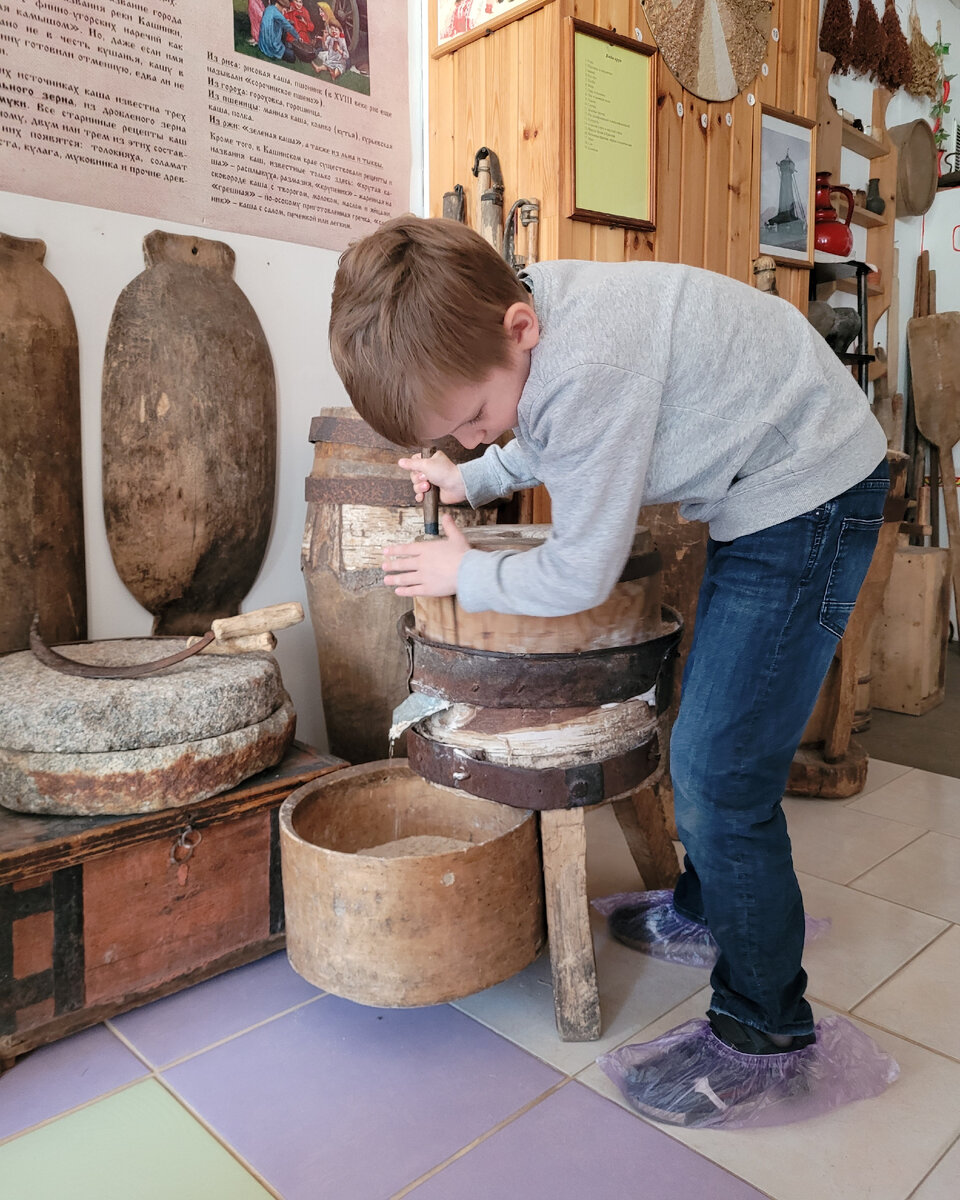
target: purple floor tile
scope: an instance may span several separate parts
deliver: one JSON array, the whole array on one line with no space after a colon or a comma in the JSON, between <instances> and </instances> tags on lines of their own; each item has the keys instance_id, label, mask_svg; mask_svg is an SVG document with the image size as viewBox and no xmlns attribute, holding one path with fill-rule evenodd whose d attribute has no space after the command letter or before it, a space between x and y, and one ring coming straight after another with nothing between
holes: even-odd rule
<instances>
[{"instance_id":1,"label":"purple floor tile","mask_svg":"<svg viewBox=\"0 0 960 1200\"><path fill-rule=\"evenodd\" d=\"M13 1135L147 1074L147 1070L127 1048L103 1026L97 1026L23 1056L10 1071L0 1077L0 1139Z\"/></svg>"},{"instance_id":2,"label":"purple floor tile","mask_svg":"<svg viewBox=\"0 0 960 1200\"><path fill-rule=\"evenodd\" d=\"M522 1196L524 1200L655 1200L676 1200L683 1197L708 1197L712 1200L763 1200L763 1194L666 1135L576 1082L570 1083L413 1190L410 1200L488 1200L492 1197Z\"/></svg>"},{"instance_id":3,"label":"purple floor tile","mask_svg":"<svg viewBox=\"0 0 960 1200\"><path fill-rule=\"evenodd\" d=\"M202 1049L319 995L318 990L297 975L290 966L284 952L279 952L112 1019L111 1023L154 1065L163 1065Z\"/></svg>"},{"instance_id":4,"label":"purple floor tile","mask_svg":"<svg viewBox=\"0 0 960 1200\"><path fill-rule=\"evenodd\" d=\"M558 1082L563 1076L450 1006L408 1010L372 1009L329 996L168 1070L165 1077L189 1105L288 1200L315 1200L319 1197L383 1200Z\"/></svg>"}]
</instances>

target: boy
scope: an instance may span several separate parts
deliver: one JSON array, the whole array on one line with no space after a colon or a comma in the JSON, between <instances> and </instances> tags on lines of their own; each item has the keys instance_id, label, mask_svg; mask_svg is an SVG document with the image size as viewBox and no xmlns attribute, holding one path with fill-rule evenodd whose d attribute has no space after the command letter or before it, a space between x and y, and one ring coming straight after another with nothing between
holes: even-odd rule
<instances>
[{"instance_id":1,"label":"boy","mask_svg":"<svg viewBox=\"0 0 960 1200\"><path fill-rule=\"evenodd\" d=\"M679 500L684 517L710 523L708 560L670 753L677 823L687 856L671 904L617 911L610 927L625 942L647 950L665 921L679 931L706 926L718 945L709 1022L690 1043L669 1038L634 1075L630 1099L646 1115L686 1125L712 1124L718 1112L761 1103L770 1078L762 1056L776 1054L808 1067L816 1038L801 965L805 919L780 802L789 766L872 557L888 485L884 435L847 370L796 308L723 276L674 264L553 262L531 265L518 278L482 238L457 223L406 216L392 221L344 253L334 286L330 332L332 357L357 410L383 437L413 447L450 435L471 448L513 430L516 439L458 467L441 454L403 459L418 498L435 482L443 502L480 504L542 481L551 495L554 529L544 546L522 553L473 551L448 517L443 539L384 549L385 582L403 596L456 594L466 609L554 616L584 610L606 599L626 560L641 506ZM693 1085L676 1087L694 1066Z\"/></svg>"},{"instance_id":2,"label":"boy","mask_svg":"<svg viewBox=\"0 0 960 1200\"><path fill-rule=\"evenodd\" d=\"M295 26L288 18L287 11L292 0L265 0L266 6L261 20L258 44L259 51L269 58L291 64L298 59L308 60L313 58L316 52L313 48L306 46Z\"/></svg>"}]
</instances>

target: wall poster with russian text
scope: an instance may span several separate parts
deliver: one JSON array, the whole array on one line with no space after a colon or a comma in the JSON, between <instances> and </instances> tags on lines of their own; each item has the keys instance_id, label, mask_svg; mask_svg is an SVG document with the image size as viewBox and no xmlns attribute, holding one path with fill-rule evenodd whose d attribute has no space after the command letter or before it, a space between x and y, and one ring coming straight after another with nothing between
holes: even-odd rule
<instances>
[{"instance_id":1,"label":"wall poster with russian text","mask_svg":"<svg viewBox=\"0 0 960 1200\"><path fill-rule=\"evenodd\" d=\"M0 190L339 250L408 206L410 171L406 3L379 6L371 29L365 0L166 0L161 4L131 0L0 0Z\"/></svg>"}]
</instances>

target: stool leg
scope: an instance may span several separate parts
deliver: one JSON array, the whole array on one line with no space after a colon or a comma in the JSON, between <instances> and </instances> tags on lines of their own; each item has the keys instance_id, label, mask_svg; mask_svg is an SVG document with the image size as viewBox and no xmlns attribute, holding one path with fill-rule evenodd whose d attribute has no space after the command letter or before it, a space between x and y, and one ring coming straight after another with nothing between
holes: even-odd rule
<instances>
[{"instance_id":1,"label":"stool leg","mask_svg":"<svg viewBox=\"0 0 960 1200\"><path fill-rule=\"evenodd\" d=\"M586 1041L599 1039L601 1024L595 959L586 891L586 840L583 809L545 811L540 813L547 923L553 980L556 1021L559 1034L563 1041Z\"/></svg>"},{"instance_id":2,"label":"stool leg","mask_svg":"<svg viewBox=\"0 0 960 1200\"><path fill-rule=\"evenodd\" d=\"M627 797L613 801L613 808L625 837L629 849L642 878L645 890L672 888L680 873L674 847L668 832L657 788L640 788Z\"/></svg>"}]
</instances>

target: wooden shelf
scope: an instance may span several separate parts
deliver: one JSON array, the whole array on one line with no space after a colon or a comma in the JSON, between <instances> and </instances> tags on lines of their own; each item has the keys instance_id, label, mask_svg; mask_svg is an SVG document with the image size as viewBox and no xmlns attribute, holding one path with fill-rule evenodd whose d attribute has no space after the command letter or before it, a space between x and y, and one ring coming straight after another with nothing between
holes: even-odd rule
<instances>
[{"instance_id":1,"label":"wooden shelf","mask_svg":"<svg viewBox=\"0 0 960 1200\"><path fill-rule=\"evenodd\" d=\"M868 159L880 158L888 153L885 146L873 138L861 132L845 121L842 121L842 146Z\"/></svg>"},{"instance_id":2,"label":"wooden shelf","mask_svg":"<svg viewBox=\"0 0 960 1200\"><path fill-rule=\"evenodd\" d=\"M872 211L858 206L854 208L853 215L851 221L852 224L867 228L877 228L887 226L887 221L886 214L877 214Z\"/></svg>"},{"instance_id":3,"label":"wooden shelf","mask_svg":"<svg viewBox=\"0 0 960 1200\"><path fill-rule=\"evenodd\" d=\"M842 278L836 280L835 289L857 295L857 279ZM868 297L875 297L880 296L884 293L882 287L876 284L867 283L867 293Z\"/></svg>"}]
</instances>

